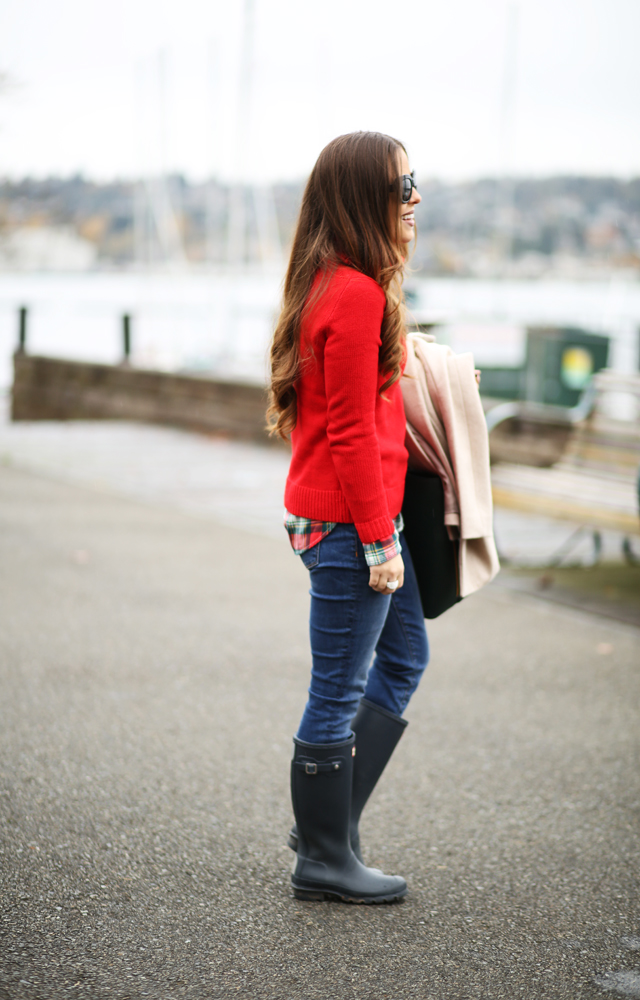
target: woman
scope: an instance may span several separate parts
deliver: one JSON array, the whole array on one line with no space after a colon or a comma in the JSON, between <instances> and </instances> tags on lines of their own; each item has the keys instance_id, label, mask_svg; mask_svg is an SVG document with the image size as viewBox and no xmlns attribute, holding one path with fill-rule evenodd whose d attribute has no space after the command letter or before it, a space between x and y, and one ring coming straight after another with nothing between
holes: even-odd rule
<instances>
[{"instance_id":1,"label":"woman","mask_svg":"<svg viewBox=\"0 0 640 1000\"><path fill-rule=\"evenodd\" d=\"M284 300L271 351L272 380L269 413L272 431L292 441L292 456L285 494L285 522L293 546L310 572L312 673L308 701L295 739L290 783L296 824L288 841L298 854L292 884L296 898L371 903L396 901L407 893L406 881L363 865L358 830L359 816L407 724L401 716L427 664L428 648L421 605L410 556L402 541L401 510L407 461L404 411L399 381L406 356L402 271L407 249L415 234L414 206L420 201L403 144L383 134L360 132L335 138L321 153L305 190L284 288Z\"/></svg>"}]
</instances>

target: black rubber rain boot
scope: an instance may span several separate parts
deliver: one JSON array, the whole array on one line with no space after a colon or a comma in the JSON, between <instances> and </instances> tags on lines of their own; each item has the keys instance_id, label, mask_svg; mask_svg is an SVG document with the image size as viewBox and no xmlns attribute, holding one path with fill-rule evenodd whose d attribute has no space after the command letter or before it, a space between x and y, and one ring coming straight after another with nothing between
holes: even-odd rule
<instances>
[{"instance_id":1,"label":"black rubber rain boot","mask_svg":"<svg viewBox=\"0 0 640 1000\"><path fill-rule=\"evenodd\" d=\"M386 766L407 725L408 721L369 701L362 699L351 725L356 738L357 753L354 762L350 829L351 845L356 856L362 863L358 825L362 811ZM296 851L298 839L296 825L290 831L287 843L292 850Z\"/></svg>"},{"instance_id":2,"label":"black rubber rain boot","mask_svg":"<svg viewBox=\"0 0 640 1000\"><path fill-rule=\"evenodd\" d=\"M404 879L367 868L354 856L349 839L355 736L339 744L327 745L306 744L294 738L294 756L291 767L291 783L292 799L298 834L298 847L296 867L292 877L293 892L297 899L312 900L335 899L346 902L372 904L398 901L407 893L407 886Z\"/></svg>"},{"instance_id":3,"label":"black rubber rain boot","mask_svg":"<svg viewBox=\"0 0 640 1000\"><path fill-rule=\"evenodd\" d=\"M351 727L356 735L357 754L354 763L354 775L352 793L350 829L350 837L352 849L358 858L362 860L360 846L359 823L362 812L396 747L409 721L362 698Z\"/></svg>"}]
</instances>

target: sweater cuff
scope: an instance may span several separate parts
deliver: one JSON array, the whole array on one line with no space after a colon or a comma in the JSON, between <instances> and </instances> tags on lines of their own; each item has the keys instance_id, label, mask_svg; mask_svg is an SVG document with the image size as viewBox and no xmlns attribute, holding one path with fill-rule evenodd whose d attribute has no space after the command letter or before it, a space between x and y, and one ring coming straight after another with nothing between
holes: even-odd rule
<instances>
[{"instance_id":1,"label":"sweater cuff","mask_svg":"<svg viewBox=\"0 0 640 1000\"><path fill-rule=\"evenodd\" d=\"M387 539L393 535L395 528L393 520L389 515L386 515L367 522L355 522L356 530L360 539L363 544L371 544L383 539Z\"/></svg>"}]
</instances>

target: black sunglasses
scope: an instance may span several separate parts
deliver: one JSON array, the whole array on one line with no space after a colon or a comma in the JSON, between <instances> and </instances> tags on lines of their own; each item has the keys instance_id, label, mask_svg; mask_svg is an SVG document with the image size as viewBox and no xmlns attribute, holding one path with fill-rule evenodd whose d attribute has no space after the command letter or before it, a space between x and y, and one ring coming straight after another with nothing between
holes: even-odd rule
<instances>
[{"instance_id":1,"label":"black sunglasses","mask_svg":"<svg viewBox=\"0 0 640 1000\"><path fill-rule=\"evenodd\" d=\"M418 190L417 185L414 179L415 173L413 170L410 174L404 174L399 178L400 184L400 195L402 204L410 201L413 189ZM397 192L397 183L390 186L390 192Z\"/></svg>"}]
</instances>

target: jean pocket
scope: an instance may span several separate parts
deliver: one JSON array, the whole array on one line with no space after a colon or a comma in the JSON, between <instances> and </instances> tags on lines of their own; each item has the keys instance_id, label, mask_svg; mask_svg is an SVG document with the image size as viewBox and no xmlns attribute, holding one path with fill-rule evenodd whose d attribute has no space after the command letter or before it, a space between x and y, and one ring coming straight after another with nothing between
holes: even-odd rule
<instances>
[{"instance_id":1,"label":"jean pocket","mask_svg":"<svg viewBox=\"0 0 640 1000\"><path fill-rule=\"evenodd\" d=\"M314 546L301 553L300 552L300 557L306 568L309 570L315 567L318 563L320 546L321 542L317 542Z\"/></svg>"}]
</instances>

